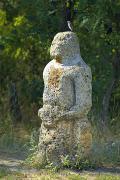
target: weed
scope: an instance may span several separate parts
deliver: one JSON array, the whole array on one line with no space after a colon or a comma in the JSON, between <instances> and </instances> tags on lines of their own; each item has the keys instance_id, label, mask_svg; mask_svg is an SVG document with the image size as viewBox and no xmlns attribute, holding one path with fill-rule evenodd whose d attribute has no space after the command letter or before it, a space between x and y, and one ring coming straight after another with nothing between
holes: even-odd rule
<instances>
[{"instance_id":1,"label":"weed","mask_svg":"<svg viewBox=\"0 0 120 180\"><path fill-rule=\"evenodd\" d=\"M10 173L9 169L8 169L4 167L0 167L0 178L2 178L8 175L9 173L10 175Z\"/></svg>"}]
</instances>

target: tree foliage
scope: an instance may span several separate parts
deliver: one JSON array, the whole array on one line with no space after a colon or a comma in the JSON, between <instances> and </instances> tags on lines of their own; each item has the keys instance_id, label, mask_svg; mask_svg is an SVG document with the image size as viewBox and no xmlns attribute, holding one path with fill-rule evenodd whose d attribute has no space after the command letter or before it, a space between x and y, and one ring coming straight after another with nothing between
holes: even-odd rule
<instances>
[{"instance_id":1,"label":"tree foliage","mask_svg":"<svg viewBox=\"0 0 120 180\"><path fill-rule=\"evenodd\" d=\"M51 41L54 35L61 30L63 25L64 25L63 20L65 16L64 11L65 1L61 0L62 1L57 0L53 2L49 0L35 0L37 1L29 0L1 0L0 3L0 91L1 95L0 100L0 113L5 114L6 110L9 114L13 114L12 119L15 113L11 112L10 107L11 102L10 100L13 95L11 91L11 82L15 86L18 98L19 110L22 114L21 119L26 122L26 121L30 122L37 118L37 111L39 106L42 105L42 97L43 87L42 72L44 67L50 59L49 54L49 49ZM77 13L74 18L74 30L77 34L79 38L81 50L81 53L86 62L91 66L93 75L93 108L95 112L100 114L106 104L103 103L104 96L108 97L107 90L110 86L113 79L115 80L114 85L111 89L109 100L106 98L108 102L108 109L110 117L108 122L113 126L118 126L120 115L119 110L120 112L120 69L119 71L120 63L120 53L119 49L120 45L120 0L74 0L74 8ZM14 105L16 97L14 97L12 102Z\"/></svg>"}]
</instances>

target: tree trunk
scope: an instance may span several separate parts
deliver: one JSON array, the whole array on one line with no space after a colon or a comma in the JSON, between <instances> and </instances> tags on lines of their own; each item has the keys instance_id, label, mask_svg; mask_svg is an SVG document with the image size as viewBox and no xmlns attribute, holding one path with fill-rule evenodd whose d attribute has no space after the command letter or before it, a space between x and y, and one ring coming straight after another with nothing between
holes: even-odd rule
<instances>
[{"instance_id":1,"label":"tree trunk","mask_svg":"<svg viewBox=\"0 0 120 180\"><path fill-rule=\"evenodd\" d=\"M120 77L120 52L117 51L113 62L113 75L109 85L108 86L106 90L105 94L103 98L102 105L101 118L101 122L103 126L107 126L108 122L109 114L109 108L111 96L113 91L117 84Z\"/></svg>"},{"instance_id":2,"label":"tree trunk","mask_svg":"<svg viewBox=\"0 0 120 180\"><path fill-rule=\"evenodd\" d=\"M67 27L66 14L66 8L65 1L61 0L61 5L60 3L61 9L60 7L61 11L60 14L61 18L60 27L60 31L63 32L65 31Z\"/></svg>"},{"instance_id":3,"label":"tree trunk","mask_svg":"<svg viewBox=\"0 0 120 180\"><path fill-rule=\"evenodd\" d=\"M115 79L113 76L107 88L103 98L102 104L101 119L102 123L101 121L102 125L106 126L104 125L107 125L109 116L109 107L111 95L114 88L115 80Z\"/></svg>"},{"instance_id":4,"label":"tree trunk","mask_svg":"<svg viewBox=\"0 0 120 180\"><path fill-rule=\"evenodd\" d=\"M10 111L12 119L14 122L20 122L22 118L21 113L20 107L19 103L17 90L16 85L14 82L10 82L9 89L9 97Z\"/></svg>"}]
</instances>

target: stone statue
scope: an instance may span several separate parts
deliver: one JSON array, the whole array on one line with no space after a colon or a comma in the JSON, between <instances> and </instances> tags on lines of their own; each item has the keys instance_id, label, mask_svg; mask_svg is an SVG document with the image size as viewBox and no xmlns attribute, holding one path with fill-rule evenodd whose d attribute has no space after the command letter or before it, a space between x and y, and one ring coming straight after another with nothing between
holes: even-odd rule
<instances>
[{"instance_id":1,"label":"stone statue","mask_svg":"<svg viewBox=\"0 0 120 180\"><path fill-rule=\"evenodd\" d=\"M54 38L50 50L50 54L53 60L48 63L45 68L43 74L44 84L43 103L43 107L38 112L39 117L42 119L42 122L40 130L39 146L39 153L38 153L41 165L50 162L57 164L61 162L61 157L68 155L73 162L78 155L86 156L89 152L91 145L92 141L91 130L90 124L87 118L87 115L90 110L92 104L92 100L91 96L92 94L91 79L92 81L91 71L89 67L82 59L80 55L80 51L78 39L75 33L68 31L69 32L58 33Z\"/></svg>"}]
</instances>

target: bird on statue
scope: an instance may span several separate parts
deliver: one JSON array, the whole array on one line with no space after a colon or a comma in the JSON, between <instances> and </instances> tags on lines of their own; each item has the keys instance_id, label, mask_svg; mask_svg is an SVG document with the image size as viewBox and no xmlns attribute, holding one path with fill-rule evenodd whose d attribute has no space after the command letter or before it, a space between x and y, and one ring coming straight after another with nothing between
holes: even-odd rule
<instances>
[{"instance_id":1,"label":"bird on statue","mask_svg":"<svg viewBox=\"0 0 120 180\"><path fill-rule=\"evenodd\" d=\"M73 4L73 0L67 0L66 3L66 19L68 27L70 31L73 31L72 24L71 25L72 17L72 12L71 14Z\"/></svg>"}]
</instances>

